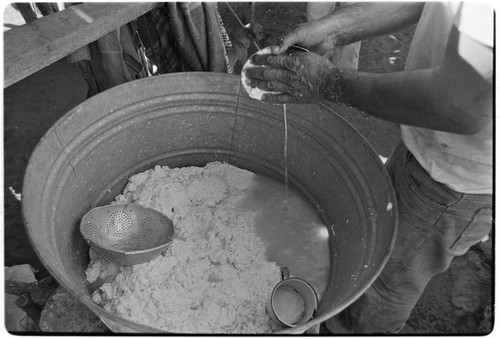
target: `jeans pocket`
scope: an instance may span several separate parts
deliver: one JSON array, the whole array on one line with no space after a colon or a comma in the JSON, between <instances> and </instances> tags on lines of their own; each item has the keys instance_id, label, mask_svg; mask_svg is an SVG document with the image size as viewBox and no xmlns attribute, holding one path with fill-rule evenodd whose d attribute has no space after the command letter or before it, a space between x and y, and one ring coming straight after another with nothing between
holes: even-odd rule
<instances>
[{"instance_id":1,"label":"jeans pocket","mask_svg":"<svg viewBox=\"0 0 500 339\"><path fill-rule=\"evenodd\" d=\"M423 169L416 159L412 158L405 163L405 165L408 177L409 186L415 196L424 203L434 208L445 208L452 205L461 199L462 195L461 193L453 191L442 184L432 179L425 169Z\"/></svg>"},{"instance_id":2,"label":"jeans pocket","mask_svg":"<svg viewBox=\"0 0 500 339\"><path fill-rule=\"evenodd\" d=\"M488 208L483 208L476 211L476 212L469 223L455 241L450 248L453 251L457 252L461 254L465 253L469 248L482 240L491 230L493 221L492 216L492 209Z\"/></svg>"}]
</instances>

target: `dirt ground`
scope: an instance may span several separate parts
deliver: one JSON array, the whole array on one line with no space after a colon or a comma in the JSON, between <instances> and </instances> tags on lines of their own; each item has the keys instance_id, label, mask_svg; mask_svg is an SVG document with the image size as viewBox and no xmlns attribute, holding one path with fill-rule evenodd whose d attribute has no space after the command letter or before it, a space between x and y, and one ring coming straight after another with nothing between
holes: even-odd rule
<instances>
[{"instance_id":1,"label":"dirt ground","mask_svg":"<svg viewBox=\"0 0 500 339\"><path fill-rule=\"evenodd\" d=\"M21 193L24 172L31 153L42 136L56 121L69 110L86 99L86 85L75 67L61 60L4 90L4 247L4 266L28 263L38 270L37 278L45 277L47 273L36 257L28 241L23 226L20 202L13 193ZM492 330L493 286L492 271L493 265L491 240L473 247L467 254L456 259L448 271L435 277L429 285L401 334L486 334ZM362 42L359 70L374 72L402 71L413 32L413 27L388 36L384 36ZM304 20L305 3L258 2L255 9L255 21L263 25L270 36L269 40L262 43L262 48L281 32ZM379 155L387 157L400 138L398 126L367 115L361 112L355 116L344 116L373 146ZM230 3L246 24L250 19L250 3ZM236 22L223 2L219 5L227 30L232 29Z\"/></svg>"}]
</instances>

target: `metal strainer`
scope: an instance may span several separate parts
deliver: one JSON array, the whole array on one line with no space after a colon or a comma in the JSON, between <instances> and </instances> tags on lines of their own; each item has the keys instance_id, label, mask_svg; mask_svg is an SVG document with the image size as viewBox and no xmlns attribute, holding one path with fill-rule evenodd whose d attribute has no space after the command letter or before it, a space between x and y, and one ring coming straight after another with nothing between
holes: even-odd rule
<instances>
[{"instance_id":1,"label":"metal strainer","mask_svg":"<svg viewBox=\"0 0 500 339\"><path fill-rule=\"evenodd\" d=\"M153 209L143 207L136 204L117 204L98 207L91 210L84 215L80 224L80 231L84 238L99 255L123 265L134 265L149 261L165 250L171 242L174 232L173 223L167 216Z\"/></svg>"}]
</instances>

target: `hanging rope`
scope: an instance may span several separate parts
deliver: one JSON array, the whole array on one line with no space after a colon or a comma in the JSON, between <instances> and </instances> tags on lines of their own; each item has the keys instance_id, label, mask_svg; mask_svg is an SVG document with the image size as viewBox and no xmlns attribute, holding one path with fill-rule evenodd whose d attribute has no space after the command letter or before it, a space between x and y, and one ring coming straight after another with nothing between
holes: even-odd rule
<instances>
[{"instance_id":1,"label":"hanging rope","mask_svg":"<svg viewBox=\"0 0 500 339\"><path fill-rule=\"evenodd\" d=\"M256 3L255 2L251 2L251 25L255 24L254 23L254 19L255 5Z\"/></svg>"},{"instance_id":2,"label":"hanging rope","mask_svg":"<svg viewBox=\"0 0 500 339\"><path fill-rule=\"evenodd\" d=\"M245 26L236 13L230 5L229 2L225 2L233 16L234 16L238 23L243 27Z\"/></svg>"}]
</instances>

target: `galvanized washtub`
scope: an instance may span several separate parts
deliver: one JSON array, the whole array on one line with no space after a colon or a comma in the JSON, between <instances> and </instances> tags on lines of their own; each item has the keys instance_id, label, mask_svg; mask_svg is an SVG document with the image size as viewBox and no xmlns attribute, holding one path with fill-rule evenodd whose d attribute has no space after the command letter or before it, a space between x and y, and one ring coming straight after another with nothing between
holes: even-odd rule
<instances>
[{"instance_id":1,"label":"galvanized washtub","mask_svg":"<svg viewBox=\"0 0 500 339\"><path fill-rule=\"evenodd\" d=\"M85 269L88 262L88 247L78 230L79 220L91 208L111 202L123 189L129 176L157 165L167 165L171 167L204 165L212 161L223 161L242 168L283 180L284 174L284 129L283 108L248 99L237 76L211 73L178 73L137 80L111 89L88 100L71 110L48 131L32 154L25 175L22 200L25 225L34 248L42 262L61 285L94 312L115 332L132 332L153 333L159 330L129 321L105 310L93 302L85 278ZM281 332L301 332L337 314L360 296L375 279L383 267L392 248L397 226L397 211L394 193L387 174L377 155L363 137L331 109L321 105L287 105L288 141L288 177L291 184L305 195L318 210L330 232L331 277L314 320L298 327Z\"/></svg>"}]
</instances>

